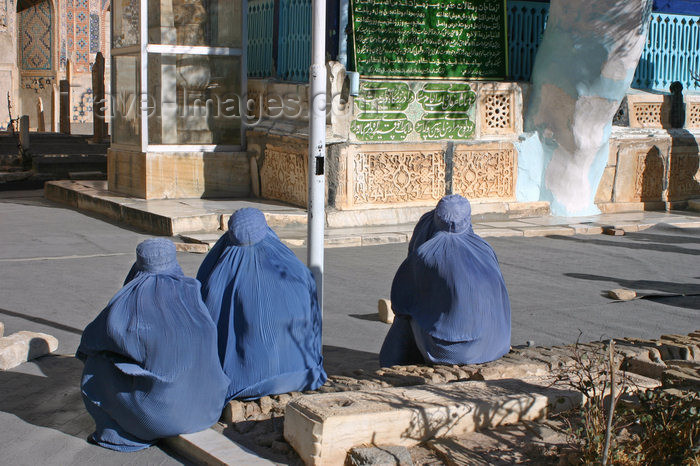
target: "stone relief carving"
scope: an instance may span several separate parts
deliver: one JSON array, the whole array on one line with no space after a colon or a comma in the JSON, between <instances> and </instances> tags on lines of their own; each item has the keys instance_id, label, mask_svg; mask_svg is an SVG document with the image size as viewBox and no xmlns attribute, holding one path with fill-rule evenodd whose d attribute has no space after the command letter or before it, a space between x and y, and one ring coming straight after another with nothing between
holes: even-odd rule
<instances>
[{"instance_id":1,"label":"stone relief carving","mask_svg":"<svg viewBox=\"0 0 700 466\"><path fill-rule=\"evenodd\" d=\"M637 157L635 192L635 200L640 201L661 201L664 187L664 180L665 176L664 163L657 147L654 147L647 151L640 152Z\"/></svg>"},{"instance_id":2,"label":"stone relief carving","mask_svg":"<svg viewBox=\"0 0 700 466\"><path fill-rule=\"evenodd\" d=\"M265 149L265 158L260 173L262 197L270 199L274 199L305 207L307 203L308 180L307 171L306 152L301 148L269 146Z\"/></svg>"},{"instance_id":3,"label":"stone relief carving","mask_svg":"<svg viewBox=\"0 0 700 466\"><path fill-rule=\"evenodd\" d=\"M386 204L421 201L439 200L445 193L445 164L442 150L431 151L368 151L357 153L354 157L354 171L353 200L354 204Z\"/></svg>"},{"instance_id":4,"label":"stone relief carving","mask_svg":"<svg viewBox=\"0 0 700 466\"><path fill-rule=\"evenodd\" d=\"M460 194L470 199L503 198L513 198L515 182L515 154L513 149L505 148L501 149L456 150L453 159L453 189L455 193Z\"/></svg>"},{"instance_id":5,"label":"stone relief carving","mask_svg":"<svg viewBox=\"0 0 700 466\"><path fill-rule=\"evenodd\" d=\"M686 155L672 155L669 170L669 197L673 199L686 198L689 196L700 194L700 158L695 154L690 154Z\"/></svg>"}]
</instances>

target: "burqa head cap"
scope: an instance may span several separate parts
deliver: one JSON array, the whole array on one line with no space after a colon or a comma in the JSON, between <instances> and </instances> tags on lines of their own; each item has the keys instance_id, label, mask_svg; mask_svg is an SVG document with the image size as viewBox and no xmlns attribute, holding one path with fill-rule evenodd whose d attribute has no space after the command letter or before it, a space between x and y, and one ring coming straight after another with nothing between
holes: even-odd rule
<instances>
[{"instance_id":1,"label":"burqa head cap","mask_svg":"<svg viewBox=\"0 0 700 466\"><path fill-rule=\"evenodd\" d=\"M177 265L176 248L173 242L164 238L155 238L145 240L138 245L136 250L137 256L137 264L140 270L147 272L154 273L163 272L171 269Z\"/></svg>"},{"instance_id":2,"label":"burqa head cap","mask_svg":"<svg viewBox=\"0 0 700 466\"><path fill-rule=\"evenodd\" d=\"M465 198L458 194L454 194L443 197L438 203L434 213L433 221L435 226L438 230L459 233L471 228L471 209L469 201Z\"/></svg>"},{"instance_id":3,"label":"burqa head cap","mask_svg":"<svg viewBox=\"0 0 700 466\"><path fill-rule=\"evenodd\" d=\"M259 210L255 208L244 208L234 212L228 223L229 228L228 233L230 238L234 245L239 246L253 245L264 239L268 232L268 226L264 214Z\"/></svg>"}]
</instances>

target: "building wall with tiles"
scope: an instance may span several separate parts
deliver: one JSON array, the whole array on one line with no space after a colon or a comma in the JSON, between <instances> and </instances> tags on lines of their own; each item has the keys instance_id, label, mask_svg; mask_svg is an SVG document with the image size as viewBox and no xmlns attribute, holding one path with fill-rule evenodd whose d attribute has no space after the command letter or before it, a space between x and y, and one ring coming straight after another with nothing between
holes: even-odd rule
<instances>
[{"instance_id":1,"label":"building wall with tiles","mask_svg":"<svg viewBox=\"0 0 700 466\"><path fill-rule=\"evenodd\" d=\"M110 0L0 0L0 101L0 130L7 130L10 116L6 97L8 93L12 104L12 118L29 114L31 129L37 129L41 110L47 131L58 130L58 82L70 75L71 87L71 99L70 118L72 124L92 124L92 90L91 67L98 52L102 52L106 60L105 84L109 93L109 44Z\"/></svg>"}]
</instances>

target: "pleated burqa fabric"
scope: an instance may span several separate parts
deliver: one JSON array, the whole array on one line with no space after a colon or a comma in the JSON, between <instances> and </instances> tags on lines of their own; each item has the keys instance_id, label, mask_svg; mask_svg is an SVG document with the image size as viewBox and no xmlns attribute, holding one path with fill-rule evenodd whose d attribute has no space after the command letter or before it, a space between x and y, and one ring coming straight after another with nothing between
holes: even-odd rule
<instances>
[{"instance_id":1,"label":"pleated burqa fabric","mask_svg":"<svg viewBox=\"0 0 700 466\"><path fill-rule=\"evenodd\" d=\"M197 277L201 282L203 298L218 328L219 357L225 372L231 380L226 399L255 399L267 395L316 389L325 383L326 375L323 366L321 332L321 318L314 280L310 271L279 239L267 225L263 213L256 209L247 208L236 211L229 222L229 230L219 240L209 253L200 267Z\"/></svg>"},{"instance_id":2,"label":"pleated burqa fabric","mask_svg":"<svg viewBox=\"0 0 700 466\"><path fill-rule=\"evenodd\" d=\"M120 451L134 451L148 447L161 438L200 431L209 427L218 421L222 410L229 381L219 364L216 345L216 328L201 298L200 282L184 275L177 262L174 243L164 239L150 239L140 244L137 249L137 260L128 275L123 287L98 316L84 331L76 356L85 362L81 387L86 408L95 420L96 428L90 439L104 447Z\"/></svg>"},{"instance_id":3,"label":"pleated burqa fabric","mask_svg":"<svg viewBox=\"0 0 700 466\"><path fill-rule=\"evenodd\" d=\"M463 364L480 363L498 359L510 350L510 304L506 288L496 256L490 245L472 231L470 203L460 195L451 195L443 198L434 210L424 215L417 224L410 242L408 255L397 271L391 288L391 302L396 318L386 337L380 353L380 362L383 367L394 365L427 363L444 364Z\"/></svg>"}]
</instances>

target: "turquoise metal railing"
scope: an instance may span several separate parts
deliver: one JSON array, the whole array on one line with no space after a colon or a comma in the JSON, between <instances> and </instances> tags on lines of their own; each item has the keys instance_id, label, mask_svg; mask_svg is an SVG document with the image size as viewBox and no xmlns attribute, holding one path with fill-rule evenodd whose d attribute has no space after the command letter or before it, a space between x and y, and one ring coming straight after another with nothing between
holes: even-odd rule
<instances>
[{"instance_id":1,"label":"turquoise metal railing","mask_svg":"<svg viewBox=\"0 0 700 466\"><path fill-rule=\"evenodd\" d=\"M680 81L685 89L698 91L700 87L690 74L700 72L700 17L657 13L653 13L646 45L637 68L632 86L638 88L668 91L671 83L675 81Z\"/></svg>"},{"instance_id":2,"label":"turquoise metal railing","mask_svg":"<svg viewBox=\"0 0 700 466\"><path fill-rule=\"evenodd\" d=\"M509 78L518 81L529 81L537 49L541 41L549 11L549 4L545 3L525 1L510 1L507 5Z\"/></svg>"},{"instance_id":3,"label":"turquoise metal railing","mask_svg":"<svg viewBox=\"0 0 700 466\"><path fill-rule=\"evenodd\" d=\"M274 75L273 56L274 20L275 0L249 0L248 7L248 76L253 77L268 77Z\"/></svg>"},{"instance_id":4,"label":"turquoise metal railing","mask_svg":"<svg viewBox=\"0 0 700 466\"><path fill-rule=\"evenodd\" d=\"M280 78L286 81L299 82L307 82L310 64L311 30L311 0L279 0L280 7L278 53L278 60L277 73Z\"/></svg>"},{"instance_id":5,"label":"turquoise metal railing","mask_svg":"<svg viewBox=\"0 0 700 466\"><path fill-rule=\"evenodd\" d=\"M668 92L671 82L680 81L687 90L700 90L700 88L690 74L700 72L700 17L656 13L652 13L651 23L649 29L648 38L632 83L635 88ZM549 4L525 1L508 1L509 74L510 79L528 81L530 77L537 48L540 44L548 16Z\"/></svg>"}]
</instances>

